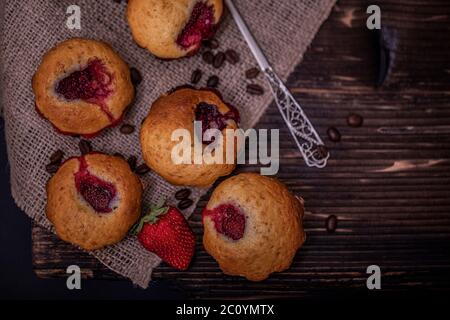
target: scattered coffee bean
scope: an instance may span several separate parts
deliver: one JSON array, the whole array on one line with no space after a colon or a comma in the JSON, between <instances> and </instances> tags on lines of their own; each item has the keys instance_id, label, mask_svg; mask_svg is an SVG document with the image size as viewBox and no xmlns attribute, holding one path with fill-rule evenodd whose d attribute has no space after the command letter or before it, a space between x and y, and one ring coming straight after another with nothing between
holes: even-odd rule
<instances>
[{"instance_id":1,"label":"scattered coffee bean","mask_svg":"<svg viewBox=\"0 0 450 320\"><path fill-rule=\"evenodd\" d=\"M124 159L125 157L120 153L117 152L113 154L114 156L119 157Z\"/></svg>"},{"instance_id":2,"label":"scattered coffee bean","mask_svg":"<svg viewBox=\"0 0 450 320\"><path fill-rule=\"evenodd\" d=\"M145 164L142 164L137 167L136 168L135 170L136 174L141 175L143 175L149 172L150 171L149 167Z\"/></svg>"},{"instance_id":3,"label":"scattered coffee bean","mask_svg":"<svg viewBox=\"0 0 450 320\"><path fill-rule=\"evenodd\" d=\"M251 84L247 85L247 93L251 94L252 95L262 95L264 94L264 90L260 85L254 84Z\"/></svg>"},{"instance_id":4,"label":"scattered coffee bean","mask_svg":"<svg viewBox=\"0 0 450 320\"><path fill-rule=\"evenodd\" d=\"M333 127L329 127L327 131L327 134L329 138L332 142L339 142L341 139L341 135L337 128Z\"/></svg>"},{"instance_id":5,"label":"scattered coffee bean","mask_svg":"<svg viewBox=\"0 0 450 320\"><path fill-rule=\"evenodd\" d=\"M60 164L64 156L64 152L61 150L59 149L53 153L50 157L50 164Z\"/></svg>"},{"instance_id":6,"label":"scattered coffee bean","mask_svg":"<svg viewBox=\"0 0 450 320\"><path fill-rule=\"evenodd\" d=\"M216 76L211 76L207 81L207 87L212 88L216 88L218 86L219 82L219 78Z\"/></svg>"},{"instance_id":7,"label":"scattered coffee bean","mask_svg":"<svg viewBox=\"0 0 450 320\"><path fill-rule=\"evenodd\" d=\"M317 153L317 157L318 159L322 159L326 157L328 154L328 150L325 145L318 145L317 147L316 145L315 152Z\"/></svg>"},{"instance_id":8,"label":"scattered coffee bean","mask_svg":"<svg viewBox=\"0 0 450 320\"><path fill-rule=\"evenodd\" d=\"M208 64L213 64L214 59L215 59L214 55L211 51L207 51L203 53L202 57L205 63L206 62Z\"/></svg>"},{"instance_id":9,"label":"scattered coffee bean","mask_svg":"<svg viewBox=\"0 0 450 320\"><path fill-rule=\"evenodd\" d=\"M225 54L222 52L218 52L215 56L213 62L213 66L214 68L218 68L222 67L223 64L226 58Z\"/></svg>"},{"instance_id":10,"label":"scattered coffee bean","mask_svg":"<svg viewBox=\"0 0 450 320\"><path fill-rule=\"evenodd\" d=\"M259 75L260 71L258 68L254 67L255 68L248 69L245 73L246 78L249 79L253 79L257 77Z\"/></svg>"},{"instance_id":11,"label":"scattered coffee bean","mask_svg":"<svg viewBox=\"0 0 450 320\"><path fill-rule=\"evenodd\" d=\"M177 206L180 210L183 210L188 208L193 204L193 200L192 200L188 198L189 199L184 199L179 202Z\"/></svg>"},{"instance_id":12,"label":"scattered coffee bean","mask_svg":"<svg viewBox=\"0 0 450 320\"><path fill-rule=\"evenodd\" d=\"M210 49L215 49L219 48L219 42L215 39L206 39L208 40L204 40L203 43L204 46Z\"/></svg>"},{"instance_id":13,"label":"scattered coffee bean","mask_svg":"<svg viewBox=\"0 0 450 320\"><path fill-rule=\"evenodd\" d=\"M232 49L230 49L225 52L227 62L228 62L234 65L238 63L240 60L239 54L234 50Z\"/></svg>"},{"instance_id":14,"label":"scattered coffee bean","mask_svg":"<svg viewBox=\"0 0 450 320\"><path fill-rule=\"evenodd\" d=\"M191 82L192 84L196 84L201 80L202 76L202 71L198 69L196 69L192 74L191 78Z\"/></svg>"},{"instance_id":15,"label":"scattered coffee bean","mask_svg":"<svg viewBox=\"0 0 450 320\"><path fill-rule=\"evenodd\" d=\"M134 132L135 131L135 127L133 125L127 124L123 124L120 128L120 132L123 134L130 134Z\"/></svg>"},{"instance_id":16,"label":"scattered coffee bean","mask_svg":"<svg viewBox=\"0 0 450 320\"><path fill-rule=\"evenodd\" d=\"M134 171L136 169L137 159L135 156L130 156L127 161L132 171Z\"/></svg>"},{"instance_id":17,"label":"scattered coffee bean","mask_svg":"<svg viewBox=\"0 0 450 320\"><path fill-rule=\"evenodd\" d=\"M82 138L79 142L79 148L82 155L85 155L91 152L92 151L92 147L91 142L83 139Z\"/></svg>"},{"instance_id":18,"label":"scattered coffee bean","mask_svg":"<svg viewBox=\"0 0 450 320\"><path fill-rule=\"evenodd\" d=\"M182 200L188 198L191 194L191 190L186 188L180 190L175 193L175 199L180 200Z\"/></svg>"},{"instance_id":19,"label":"scattered coffee bean","mask_svg":"<svg viewBox=\"0 0 450 320\"><path fill-rule=\"evenodd\" d=\"M334 215L330 215L326 220L326 228L327 232L331 233L335 232L335 231L337 227L338 220L336 216Z\"/></svg>"},{"instance_id":20,"label":"scattered coffee bean","mask_svg":"<svg viewBox=\"0 0 450 320\"><path fill-rule=\"evenodd\" d=\"M133 84L133 85L137 86L138 85L142 82L142 78L141 74L136 68L132 67L130 69L131 80Z\"/></svg>"},{"instance_id":21,"label":"scattered coffee bean","mask_svg":"<svg viewBox=\"0 0 450 320\"><path fill-rule=\"evenodd\" d=\"M363 117L357 114L350 114L347 118L347 124L351 127L360 127L363 123Z\"/></svg>"},{"instance_id":22,"label":"scattered coffee bean","mask_svg":"<svg viewBox=\"0 0 450 320\"><path fill-rule=\"evenodd\" d=\"M55 164L49 163L51 164L47 164L45 168L48 173L53 174L57 172L59 168L59 164Z\"/></svg>"}]
</instances>

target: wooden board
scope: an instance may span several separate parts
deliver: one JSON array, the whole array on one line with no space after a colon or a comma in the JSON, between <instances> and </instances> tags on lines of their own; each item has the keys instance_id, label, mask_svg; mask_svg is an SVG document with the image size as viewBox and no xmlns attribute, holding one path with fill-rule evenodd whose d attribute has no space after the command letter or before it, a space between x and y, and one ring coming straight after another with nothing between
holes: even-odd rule
<instances>
[{"instance_id":1,"label":"wooden board","mask_svg":"<svg viewBox=\"0 0 450 320\"><path fill-rule=\"evenodd\" d=\"M289 85L331 150L331 158L326 169L306 168L275 106L270 107L259 124L259 128L280 128L280 146L281 166L278 176L294 192L305 198L308 213L305 218L308 239L288 271L274 275L264 282L254 283L235 277L224 276L213 259L205 252L201 244L202 229L200 214L209 196L202 199L190 223L197 236L197 254L189 270L181 273L163 264L154 271L154 279L170 279L193 297L211 298L288 297L311 297L329 295L334 292L355 294L366 293L366 267L372 264L380 265L382 272L382 292L404 293L416 290L450 291L450 17L450 3L444 0L422 1L417 0L377 1L382 11L382 25L391 62L386 79L380 88L374 86L378 71L379 52L374 33L365 27L367 2L358 0L342 0L336 7L317 35L301 64L290 77ZM43 278L66 276L65 267L73 263L80 265L89 278L118 278L89 255L75 249L38 227L33 227L33 260L36 273ZM364 125L360 128L349 128L345 119L352 111L364 116ZM330 213L338 216L338 230L332 234L325 232L325 219ZM326 129L335 125L342 133L342 142L332 143L326 137ZM240 166L237 172L258 170L255 166Z\"/></svg>"}]
</instances>

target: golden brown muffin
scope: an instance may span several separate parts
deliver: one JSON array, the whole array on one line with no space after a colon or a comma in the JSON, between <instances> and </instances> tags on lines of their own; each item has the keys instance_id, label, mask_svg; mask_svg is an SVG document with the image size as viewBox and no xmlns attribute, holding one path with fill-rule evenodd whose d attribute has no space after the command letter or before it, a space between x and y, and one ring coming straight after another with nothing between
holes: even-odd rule
<instances>
[{"instance_id":1,"label":"golden brown muffin","mask_svg":"<svg viewBox=\"0 0 450 320\"><path fill-rule=\"evenodd\" d=\"M140 137L143 158L147 165L169 182L175 185L186 185L202 187L210 185L219 177L230 174L236 166L237 139L233 141L224 134L224 129L236 129L239 121L239 113L235 108L226 104L216 92L207 89L199 90L188 88L182 88L161 97L154 102L147 117L141 126ZM216 147L222 154L224 160L222 164L204 162L200 164L194 162L194 139L198 143L203 151L214 146L210 145L213 141L204 139L200 140L200 134L194 134L194 121L201 123L203 132L210 128L216 128L222 131L222 138ZM190 149L191 154L189 163L176 163L172 158L172 152L180 155L184 153L175 151L181 143L181 139L172 141L172 135L176 129L185 129L189 131L189 136L192 142ZM234 149L230 152L233 163L226 164L226 154L227 144L234 141Z\"/></svg>"},{"instance_id":2,"label":"golden brown muffin","mask_svg":"<svg viewBox=\"0 0 450 320\"><path fill-rule=\"evenodd\" d=\"M123 239L132 225L136 222L140 215L142 190L142 185L138 177L133 174L127 162L120 157L111 156L97 153L93 153L84 156L71 158L65 162L47 184L47 196L46 213L48 218L53 224L59 237L63 240L79 246L86 250L92 250L116 243Z\"/></svg>"},{"instance_id":3,"label":"golden brown muffin","mask_svg":"<svg viewBox=\"0 0 450 320\"><path fill-rule=\"evenodd\" d=\"M222 0L129 0L127 7L127 18L134 39L140 47L145 48L158 57L164 59L175 59L194 54L200 47L202 40L211 38L214 34L223 12L223 4Z\"/></svg>"},{"instance_id":4,"label":"golden brown muffin","mask_svg":"<svg viewBox=\"0 0 450 320\"><path fill-rule=\"evenodd\" d=\"M265 279L273 272L281 272L289 267L297 250L305 242L305 235L302 222L304 211L303 200L292 195L288 190L285 185L274 179L253 173L242 173L224 181L215 189L203 213L203 220L204 228L203 243L206 251L214 257L225 274L243 276L252 281L260 281Z\"/></svg>"},{"instance_id":5,"label":"golden brown muffin","mask_svg":"<svg viewBox=\"0 0 450 320\"><path fill-rule=\"evenodd\" d=\"M65 134L82 135L88 138L94 136L105 128L115 125L120 121L125 110L132 102L134 95L134 88L131 80L129 67L122 59L110 46L103 42L87 39L73 38L58 44L43 56L41 63L33 77L32 85L35 96L35 103L37 110L42 116L50 121L58 131Z\"/></svg>"}]
</instances>

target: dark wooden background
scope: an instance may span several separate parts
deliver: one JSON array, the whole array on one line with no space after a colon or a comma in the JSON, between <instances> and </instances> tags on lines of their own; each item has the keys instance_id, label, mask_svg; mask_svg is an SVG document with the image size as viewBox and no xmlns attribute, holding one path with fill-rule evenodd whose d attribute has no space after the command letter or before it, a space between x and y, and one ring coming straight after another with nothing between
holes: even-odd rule
<instances>
[{"instance_id":1,"label":"dark wooden background","mask_svg":"<svg viewBox=\"0 0 450 320\"><path fill-rule=\"evenodd\" d=\"M307 212L305 222L308 238L289 270L272 276L266 281L255 283L223 275L214 260L204 250L201 243L202 228L199 214L210 196L203 197L190 223L197 236L197 254L189 270L181 273L163 264L154 271L154 279L172 279L174 284L194 298L321 297L335 293L366 294L366 267L372 264L380 265L382 272L382 289L378 295L392 293L400 295L416 291L437 293L450 292L450 2L446 0L412 0L376 1L382 11L382 42L380 47L377 34L365 27L367 6L375 3L358 0L343 0L338 3L316 37L301 63L290 78L289 85L331 150L331 158L326 169L312 169L305 166L275 106L270 107L259 124L259 128L281 128L281 167L278 177L294 192L305 197ZM66 276L65 267L71 264L79 264L87 277L118 278L89 255L79 251L36 226L32 229L34 270L42 278ZM380 69L380 50L385 52L389 60L386 70L386 77L379 87L375 87ZM364 125L360 128L349 128L345 119L352 111L364 116ZM325 218L334 213L339 219L337 231L331 235L325 231ZM342 134L342 141L336 144L327 139L326 131L329 126L336 126ZM245 166L236 171L256 171L257 167Z\"/></svg>"}]
</instances>

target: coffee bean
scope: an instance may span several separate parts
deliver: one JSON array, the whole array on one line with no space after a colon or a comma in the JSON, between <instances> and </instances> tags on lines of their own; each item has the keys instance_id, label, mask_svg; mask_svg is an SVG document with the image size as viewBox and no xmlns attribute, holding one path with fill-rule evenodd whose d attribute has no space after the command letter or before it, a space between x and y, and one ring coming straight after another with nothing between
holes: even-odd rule
<instances>
[{"instance_id":1,"label":"coffee bean","mask_svg":"<svg viewBox=\"0 0 450 320\"><path fill-rule=\"evenodd\" d=\"M117 152L113 154L114 156L119 157L125 159L125 157L120 153Z\"/></svg>"},{"instance_id":2,"label":"coffee bean","mask_svg":"<svg viewBox=\"0 0 450 320\"><path fill-rule=\"evenodd\" d=\"M60 164L64 156L64 152L61 150L59 149L53 153L50 157L50 164Z\"/></svg>"},{"instance_id":3,"label":"coffee bean","mask_svg":"<svg viewBox=\"0 0 450 320\"><path fill-rule=\"evenodd\" d=\"M326 220L326 228L327 232L331 233L335 232L335 231L337 227L338 220L336 216L334 215L330 215Z\"/></svg>"},{"instance_id":4,"label":"coffee bean","mask_svg":"<svg viewBox=\"0 0 450 320\"><path fill-rule=\"evenodd\" d=\"M326 157L328 154L328 149L323 145L317 145L315 149L316 154L318 159L322 159Z\"/></svg>"},{"instance_id":5,"label":"coffee bean","mask_svg":"<svg viewBox=\"0 0 450 320\"><path fill-rule=\"evenodd\" d=\"M357 114L350 114L347 118L347 124L351 127L360 127L363 123L363 117Z\"/></svg>"},{"instance_id":6,"label":"coffee bean","mask_svg":"<svg viewBox=\"0 0 450 320\"><path fill-rule=\"evenodd\" d=\"M149 167L145 164L142 164L138 166L135 170L136 174L141 175L143 175L149 172L150 171Z\"/></svg>"},{"instance_id":7,"label":"coffee bean","mask_svg":"<svg viewBox=\"0 0 450 320\"><path fill-rule=\"evenodd\" d=\"M175 199L180 200L182 200L188 198L191 194L191 190L186 188L180 190L175 193Z\"/></svg>"},{"instance_id":8,"label":"coffee bean","mask_svg":"<svg viewBox=\"0 0 450 320\"><path fill-rule=\"evenodd\" d=\"M216 88L218 86L219 82L219 78L216 76L211 76L207 81L207 87L212 88Z\"/></svg>"},{"instance_id":9,"label":"coffee bean","mask_svg":"<svg viewBox=\"0 0 450 320\"><path fill-rule=\"evenodd\" d=\"M184 199L179 202L177 206L180 210L183 210L188 208L193 205L193 200L192 200L188 198L189 199Z\"/></svg>"},{"instance_id":10,"label":"coffee bean","mask_svg":"<svg viewBox=\"0 0 450 320\"><path fill-rule=\"evenodd\" d=\"M59 168L59 164L54 164L50 163L48 164L47 164L45 168L48 173L53 174L57 172Z\"/></svg>"},{"instance_id":11,"label":"coffee bean","mask_svg":"<svg viewBox=\"0 0 450 320\"><path fill-rule=\"evenodd\" d=\"M135 156L130 156L127 161L132 171L134 171L136 169L137 159Z\"/></svg>"},{"instance_id":12,"label":"coffee bean","mask_svg":"<svg viewBox=\"0 0 450 320\"><path fill-rule=\"evenodd\" d=\"M247 85L247 93L251 94L252 95L262 95L264 94L264 90L260 85L254 84L251 84Z\"/></svg>"},{"instance_id":13,"label":"coffee bean","mask_svg":"<svg viewBox=\"0 0 450 320\"><path fill-rule=\"evenodd\" d=\"M79 142L79 148L82 155L85 155L91 152L92 152L92 148L91 143L92 142L82 139Z\"/></svg>"},{"instance_id":14,"label":"coffee bean","mask_svg":"<svg viewBox=\"0 0 450 320\"><path fill-rule=\"evenodd\" d=\"M192 74L191 78L191 82L192 84L196 84L201 80L202 76L202 71L198 69L196 69Z\"/></svg>"},{"instance_id":15,"label":"coffee bean","mask_svg":"<svg viewBox=\"0 0 450 320\"><path fill-rule=\"evenodd\" d=\"M213 53L211 51L207 51L203 53L202 57L205 63L206 62L208 64L212 64L215 58Z\"/></svg>"},{"instance_id":16,"label":"coffee bean","mask_svg":"<svg viewBox=\"0 0 450 320\"><path fill-rule=\"evenodd\" d=\"M225 52L226 58L226 60L230 63L234 65L238 63L240 60L239 54L234 50L232 49L230 49Z\"/></svg>"},{"instance_id":17,"label":"coffee bean","mask_svg":"<svg viewBox=\"0 0 450 320\"><path fill-rule=\"evenodd\" d=\"M127 124L123 124L120 129L120 132L123 134L130 134L134 132L135 131L135 127L132 125Z\"/></svg>"},{"instance_id":18,"label":"coffee bean","mask_svg":"<svg viewBox=\"0 0 450 320\"><path fill-rule=\"evenodd\" d=\"M226 58L225 54L222 52L218 52L215 56L213 62L213 66L214 68L218 68L222 67L223 64Z\"/></svg>"},{"instance_id":19,"label":"coffee bean","mask_svg":"<svg viewBox=\"0 0 450 320\"><path fill-rule=\"evenodd\" d=\"M206 39L208 40L204 40L203 43L204 46L210 49L217 49L219 46L219 42L215 39Z\"/></svg>"},{"instance_id":20,"label":"coffee bean","mask_svg":"<svg viewBox=\"0 0 450 320\"><path fill-rule=\"evenodd\" d=\"M260 71L258 68L254 67L255 68L248 69L245 73L246 78L249 79L253 79L257 77L259 75Z\"/></svg>"},{"instance_id":21,"label":"coffee bean","mask_svg":"<svg viewBox=\"0 0 450 320\"><path fill-rule=\"evenodd\" d=\"M137 86L138 85L142 82L142 78L141 74L136 68L132 67L130 69L131 80L133 84L133 85Z\"/></svg>"},{"instance_id":22,"label":"coffee bean","mask_svg":"<svg viewBox=\"0 0 450 320\"><path fill-rule=\"evenodd\" d=\"M327 131L327 134L329 138L332 142L339 142L341 139L341 135L337 128L333 127L329 127Z\"/></svg>"}]
</instances>

